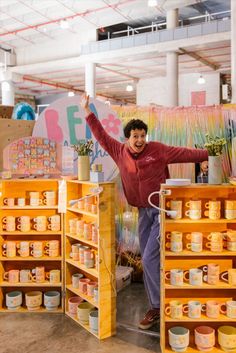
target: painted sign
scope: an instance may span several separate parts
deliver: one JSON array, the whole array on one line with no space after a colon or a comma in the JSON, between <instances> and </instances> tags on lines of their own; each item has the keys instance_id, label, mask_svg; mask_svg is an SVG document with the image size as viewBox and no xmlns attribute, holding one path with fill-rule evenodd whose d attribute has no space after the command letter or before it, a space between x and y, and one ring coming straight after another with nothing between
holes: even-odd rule
<instances>
[{"instance_id":1,"label":"painted sign","mask_svg":"<svg viewBox=\"0 0 236 353\"><path fill-rule=\"evenodd\" d=\"M37 136L44 137L62 144L62 146L69 146L77 144L88 139L92 139L94 143L93 151L90 156L90 164L103 164L104 178L106 180L112 180L117 175L118 171L114 162L108 154L94 138L89 127L86 122L86 114L84 110L80 105L80 96L75 96L73 97L65 97L54 102L43 111L36 122L33 131L33 136ZM90 99L90 109L100 121L107 133L112 137L121 142L123 142L123 131L121 122L109 106L95 99Z\"/></svg>"}]
</instances>

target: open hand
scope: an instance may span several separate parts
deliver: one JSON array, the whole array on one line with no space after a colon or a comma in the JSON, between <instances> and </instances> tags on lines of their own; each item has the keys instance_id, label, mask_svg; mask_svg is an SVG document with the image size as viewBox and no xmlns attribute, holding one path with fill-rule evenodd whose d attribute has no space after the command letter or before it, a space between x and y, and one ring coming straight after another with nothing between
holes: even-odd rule
<instances>
[{"instance_id":1,"label":"open hand","mask_svg":"<svg viewBox=\"0 0 236 353\"><path fill-rule=\"evenodd\" d=\"M83 107L88 115L89 113L90 115L91 111L89 107L89 95L86 94L86 92L82 95L81 99L80 104L82 107L82 109Z\"/></svg>"}]
</instances>

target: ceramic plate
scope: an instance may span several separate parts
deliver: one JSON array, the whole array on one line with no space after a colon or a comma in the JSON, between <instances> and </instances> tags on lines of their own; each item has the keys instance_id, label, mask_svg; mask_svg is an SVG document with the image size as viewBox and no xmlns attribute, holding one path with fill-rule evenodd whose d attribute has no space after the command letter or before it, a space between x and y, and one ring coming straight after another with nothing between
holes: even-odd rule
<instances>
[{"instance_id":1,"label":"ceramic plate","mask_svg":"<svg viewBox=\"0 0 236 353\"><path fill-rule=\"evenodd\" d=\"M191 184L191 180L189 179L166 179L166 185L175 186L184 186L189 185Z\"/></svg>"}]
</instances>

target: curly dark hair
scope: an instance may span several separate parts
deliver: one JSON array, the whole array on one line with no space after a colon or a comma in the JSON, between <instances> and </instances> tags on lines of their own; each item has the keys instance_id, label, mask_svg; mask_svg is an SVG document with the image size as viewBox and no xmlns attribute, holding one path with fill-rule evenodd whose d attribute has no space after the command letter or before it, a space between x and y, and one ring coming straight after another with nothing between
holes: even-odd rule
<instances>
[{"instance_id":1,"label":"curly dark hair","mask_svg":"<svg viewBox=\"0 0 236 353\"><path fill-rule=\"evenodd\" d=\"M127 139L128 137L129 139L131 130L135 130L136 129L140 130L144 129L147 135L148 127L142 120L138 119L131 119L124 128L124 134Z\"/></svg>"}]
</instances>

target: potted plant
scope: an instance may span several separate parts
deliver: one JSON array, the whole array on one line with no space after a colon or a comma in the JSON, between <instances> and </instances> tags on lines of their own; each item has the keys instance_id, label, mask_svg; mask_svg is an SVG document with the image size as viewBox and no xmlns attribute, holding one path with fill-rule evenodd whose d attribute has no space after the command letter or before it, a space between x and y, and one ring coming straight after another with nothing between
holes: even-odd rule
<instances>
[{"instance_id":1,"label":"potted plant","mask_svg":"<svg viewBox=\"0 0 236 353\"><path fill-rule=\"evenodd\" d=\"M206 134L206 141L203 148L207 149L209 157L208 158L208 183L211 184L221 184L222 182L222 158L223 148L226 143L227 142L225 138L221 138L217 136L213 137L208 134Z\"/></svg>"},{"instance_id":2,"label":"potted plant","mask_svg":"<svg viewBox=\"0 0 236 353\"><path fill-rule=\"evenodd\" d=\"M84 181L90 179L90 163L89 156L90 152L92 152L93 145L93 141L91 140L87 140L86 142L82 141L78 141L80 142L76 145L72 145L73 149L77 152L78 158L78 180Z\"/></svg>"}]
</instances>

